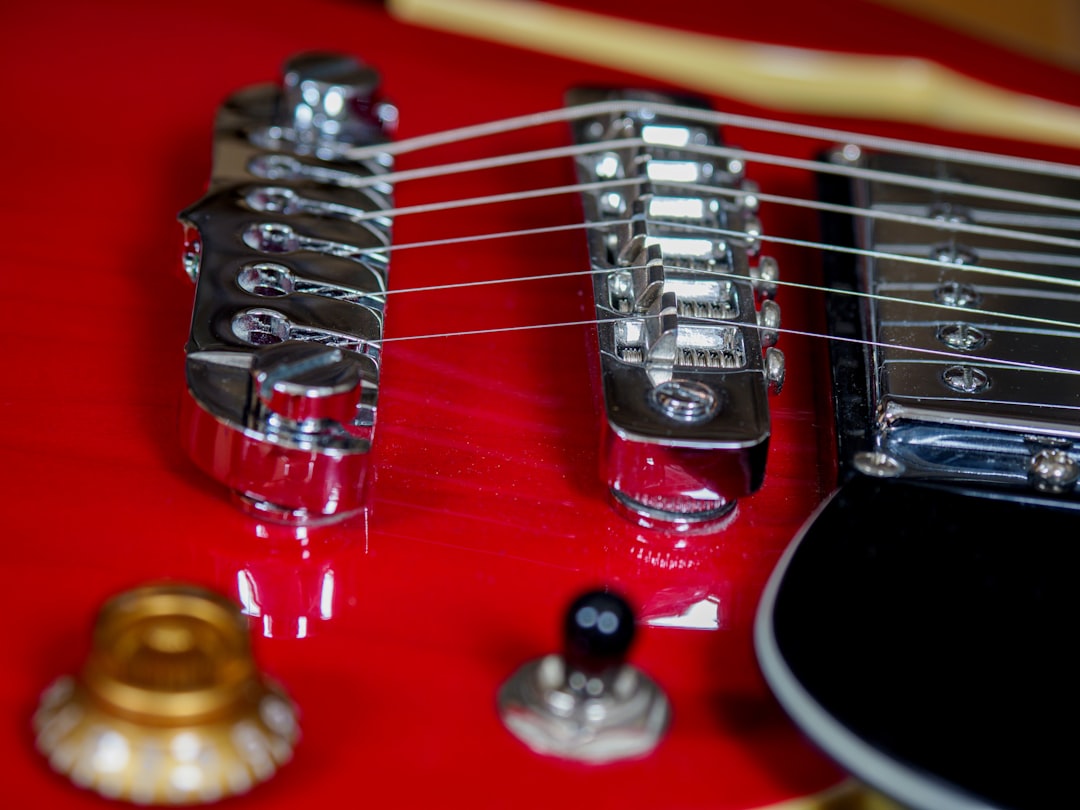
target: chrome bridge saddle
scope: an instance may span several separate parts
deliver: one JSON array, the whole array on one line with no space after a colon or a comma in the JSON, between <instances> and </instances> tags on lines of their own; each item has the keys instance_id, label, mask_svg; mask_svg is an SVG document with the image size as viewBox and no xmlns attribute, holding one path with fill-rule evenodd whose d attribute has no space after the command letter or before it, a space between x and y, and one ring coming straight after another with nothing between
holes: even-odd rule
<instances>
[{"instance_id":1,"label":"chrome bridge saddle","mask_svg":"<svg viewBox=\"0 0 1080 810\"><path fill-rule=\"evenodd\" d=\"M761 253L761 231L755 186L746 180L742 161L725 158L716 128L708 125L708 111L695 102L658 95L580 89L569 96L570 104L608 110L576 120L573 132L578 143L625 140L625 144L577 158L578 177L583 186L597 321L600 378L606 416L603 455L608 486L617 506L642 525L681 529L710 525L727 515L738 499L755 491L762 484L770 432L768 392L779 392L784 380L784 357L775 346L781 314L773 298L778 274L777 261Z\"/></svg>"}]
</instances>

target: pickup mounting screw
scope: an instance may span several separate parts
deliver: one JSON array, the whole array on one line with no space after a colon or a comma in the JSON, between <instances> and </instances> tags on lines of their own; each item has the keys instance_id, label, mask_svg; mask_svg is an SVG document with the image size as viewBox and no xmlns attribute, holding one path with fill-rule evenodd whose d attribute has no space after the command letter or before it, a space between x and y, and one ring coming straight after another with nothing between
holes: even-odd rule
<instances>
[{"instance_id":1,"label":"pickup mounting screw","mask_svg":"<svg viewBox=\"0 0 1080 810\"><path fill-rule=\"evenodd\" d=\"M1057 448L1045 448L1032 455L1028 473L1029 481L1036 490L1053 494L1059 494L1069 491L1080 478L1080 465L1065 450Z\"/></svg>"},{"instance_id":2,"label":"pickup mounting screw","mask_svg":"<svg viewBox=\"0 0 1080 810\"><path fill-rule=\"evenodd\" d=\"M942 325L938 330L937 336L940 341L951 348L966 351L971 351L984 347L988 341L987 333L977 327L962 323Z\"/></svg>"},{"instance_id":3,"label":"pickup mounting screw","mask_svg":"<svg viewBox=\"0 0 1080 810\"><path fill-rule=\"evenodd\" d=\"M901 476L905 470L903 462L884 452L878 451L863 451L855 454L852 461L855 468L865 475L877 478L893 478Z\"/></svg>"},{"instance_id":4,"label":"pickup mounting screw","mask_svg":"<svg viewBox=\"0 0 1080 810\"><path fill-rule=\"evenodd\" d=\"M946 369L942 374L943 381L949 388L963 393L972 394L980 393L990 388L990 379L986 372L976 367L965 365L955 365Z\"/></svg>"},{"instance_id":5,"label":"pickup mounting screw","mask_svg":"<svg viewBox=\"0 0 1080 810\"><path fill-rule=\"evenodd\" d=\"M937 302L946 306L965 308L978 306L980 302L980 296L972 285L951 281L941 285L934 291L934 297Z\"/></svg>"}]
</instances>

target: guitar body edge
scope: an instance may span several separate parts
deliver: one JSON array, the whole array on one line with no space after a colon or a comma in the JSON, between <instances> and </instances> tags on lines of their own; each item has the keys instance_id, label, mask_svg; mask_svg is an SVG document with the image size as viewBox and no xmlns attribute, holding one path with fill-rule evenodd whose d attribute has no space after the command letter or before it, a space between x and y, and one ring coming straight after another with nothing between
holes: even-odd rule
<instances>
[{"instance_id":1,"label":"guitar body edge","mask_svg":"<svg viewBox=\"0 0 1080 810\"><path fill-rule=\"evenodd\" d=\"M1052 806L1070 793L1070 768L1058 740L1067 730L1077 670L1067 645L1077 617L1069 583L1078 557L1073 539L1080 515L1074 506L899 482L854 478L836 491L807 524L783 556L764 591L755 625L755 646L765 677L786 710L816 744L861 780L906 805L929 810ZM905 515L905 520L880 521L882 514Z\"/></svg>"}]
</instances>

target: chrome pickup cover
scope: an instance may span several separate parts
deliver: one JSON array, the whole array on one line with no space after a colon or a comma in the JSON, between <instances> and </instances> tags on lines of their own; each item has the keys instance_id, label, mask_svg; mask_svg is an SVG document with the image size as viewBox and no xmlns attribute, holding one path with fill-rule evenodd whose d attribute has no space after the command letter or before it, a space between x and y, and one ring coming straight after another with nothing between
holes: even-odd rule
<instances>
[{"instance_id":1,"label":"chrome pickup cover","mask_svg":"<svg viewBox=\"0 0 1080 810\"><path fill-rule=\"evenodd\" d=\"M780 311L772 299L777 263L759 254L761 229L753 186L744 180L742 164L712 157L707 149L718 146L718 133L690 118L656 113L652 107L687 102L649 93L580 89L568 95L571 106L626 99L625 112L581 118L573 124L575 142L582 144L625 139L627 146L587 153L577 159L578 180L586 187L583 196L595 300L600 372L606 415L604 456L607 481L616 503L641 523L683 528L717 520L762 483L770 430L767 394L783 385L783 356L775 347Z\"/></svg>"},{"instance_id":2,"label":"chrome pickup cover","mask_svg":"<svg viewBox=\"0 0 1080 810\"><path fill-rule=\"evenodd\" d=\"M391 222L379 213L389 208L392 188L379 178L392 168L388 154L353 160L350 149L386 142L396 111L377 97L378 74L352 59L331 54L307 53L285 65L283 86L261 85L236 92L220 109L215 126L212 175L206 195L179 215L185 229L184 265L197 287L186 360L187 390L182 423L183 443L197 464L228 486L257 514L289 522L347 515L363 506L369 449L374 429Z\"/></svg>"},{"instance_id":3,"label":"chrome pickup cover","mask_svg":"<svg viewBox=\"0 0 1080 810\"><path fill-rule=\"evenodd\" d=\"M1080 304L1080 174L1029 170L1020 162L991 164L937 160L887 153L867 153L851 146L836 149L829 160L845 172L850 169L884 172L852 181L833 181L852 204L871 213L848 221L846 237L861 254L854 264L853 286L868 296L860 306L862 383L869 391L863 439L852 443L851 464L863 473L957 482L1030 486L1043 492L1074 493L1080 469L1080 332L1077 327Z\"/></svg>"}]
</instances>

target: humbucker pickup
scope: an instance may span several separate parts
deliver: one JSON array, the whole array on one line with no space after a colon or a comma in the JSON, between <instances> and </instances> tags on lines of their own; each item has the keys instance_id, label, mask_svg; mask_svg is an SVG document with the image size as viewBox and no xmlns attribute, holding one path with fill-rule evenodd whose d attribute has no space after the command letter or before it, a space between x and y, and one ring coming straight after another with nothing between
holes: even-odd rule
<instances>
[{"instance_id":1,"label":"humbucker pickup","mask_svg":"<svg viewBox=\"0 0 1080 810\"><path fill-rule=\"evenodd\" d=\"M784 377L783 355L775 348L780 312L774 300L778 264L760 253L761 227L753 185L745 179L741 161L717 158L718 132L689 117L657 114L654 110L688 101L650 93L579 89L568 95L570 105L626 100L621 112L575 119L573 127L577 144L616 142L616 147L588 153L577 159L578 180L582 185L595 302L600 378L606 415L604 453L607 483L617 505L641 524L680 528L709 525L727 515L738 499L755 491L763 481L770 430L768 394L781 388Z\"/></svg>"},{"instance_id":2,"label":"humbucker pickup","mask_svg":"<svg viewBox=\"0 0 1080 810\"><path fill-rule=\"evenodd\" d=\"M846 147L834 149L827 161L837 168L821 175L825 196L842 205L855 204L864 216L829 218L827 238L847 248L828 257L829 284L836 290L829 305L831 329L841 339L832 345L841 458L854 470L877 477L902 477L933 481L1029 487L1054 494L1073 494L1080 474L1080 457L1075 448L1080 432L1080 378L1077 374L1075 314L1080 298L1080 216L1056 202L1080 200L1080 177L1025 170L1021 164L947 161Z\"/></svg>"},{"instance_id":3,"label":"humbucker pickup","mask_svg":"<svg viewBox=\"0 0 1080 810\"><path fill-rule=\"evenodd\" d=\"M332 54L308 53L295 57L285 66L283 86L261 85L236 92L220 109L215 126L212 176L206 196L179 215L185 227L185 268L197 287L186 355L187 394L182 417L182 441L197 464L231 488L248 508L263 516L288 521L309 521L345 515L364 507L368 457L375 421L391 221L377 215L391 206L392 187L379 178L393 167L389 155L351 159L350 148L385 143L396 115L392 106L377 99L378 74L353 60Z\"/></svg>"}]
</instances>

